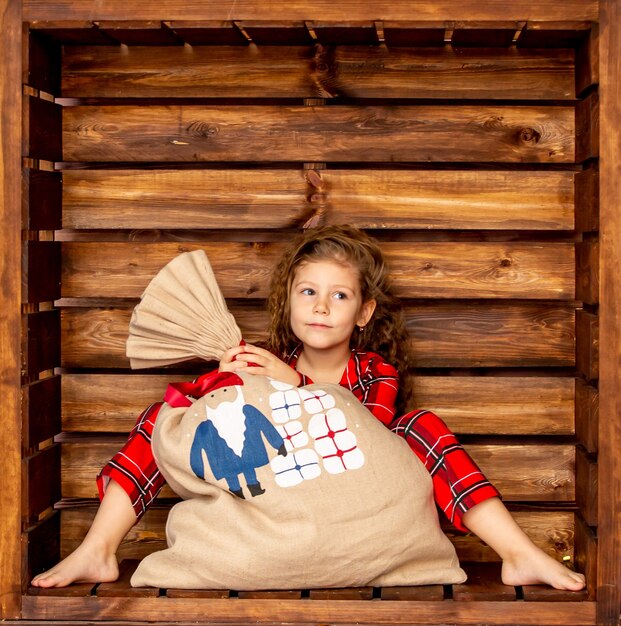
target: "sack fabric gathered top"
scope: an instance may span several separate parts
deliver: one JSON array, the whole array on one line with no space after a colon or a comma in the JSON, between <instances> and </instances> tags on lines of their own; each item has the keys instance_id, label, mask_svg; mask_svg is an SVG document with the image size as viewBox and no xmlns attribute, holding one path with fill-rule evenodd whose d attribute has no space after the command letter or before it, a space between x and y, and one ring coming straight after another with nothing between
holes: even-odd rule
<instances>
[{"instance_id":1,"label":"sack fabric gathered top","mask_svg":"<svg viewBox=\"0 0 621 626\"><path fill-rule=\"evenodd\" d=\"M145 557L131 579L132 586L153 586L162 588L265 589L451 584L466 580L452 545L440 529L430 475L405 442L380 423L348 390L334 384L316 384L299 388L261 376L215 372L190 383L170 384L155 424L152 444L157 464L171 487L183 500L172 507L166 529L168 548ZM203 358L217 358L239 331L217 330L214 336L228 337L221 346L215 340L200 353ZM142 366L147 362L137 350L133 355ZM151 329L156 328L155 316L146 316ZM160 349L157 365L167 358ZM183 254L205 257L202 251ZM144 296L137 309L150 301ZM225 315L220 325L232 323ZM206 280L216 283L209 270ZM174 350L166 354L171 358L178 356ZM146 346L146 355L157 353ZM165 332L171 336L168 320Z\"/></svg>"}]
</instances>

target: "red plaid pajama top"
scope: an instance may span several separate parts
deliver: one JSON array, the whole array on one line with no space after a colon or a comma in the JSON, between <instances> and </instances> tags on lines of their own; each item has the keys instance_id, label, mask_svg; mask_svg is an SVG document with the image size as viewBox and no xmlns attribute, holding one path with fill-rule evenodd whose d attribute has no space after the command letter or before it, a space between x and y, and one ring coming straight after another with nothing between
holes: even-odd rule
<instances>
[{"instance_id":1,"label":"red plaid pajama top","mask_svg":"<svg viewBox=\"0 0 621 626\"><path fill-rule=\"evenodd\" d=\"M411 412L395 419L395 404L398 388L398 375L395 369L375 353L353 350L340 384L351 391L378 419L399 436L403 437L431 474L436 503L456 528L467 532L462 520L465 513L476 504L500 494L486 478L443 421L433 413L422 410ZM137 518L140 519L166 482L156 465L151 446L153 427L162 402L158 402L148 407L139 417L124 446L107 464L97 478L99 493L102 498L109 479L113 479L128 493ZM294 368L301 349L297 348L286 361ZM300 386L313 383L308 377L302 376Z\"/></svg>"}]
</instances>

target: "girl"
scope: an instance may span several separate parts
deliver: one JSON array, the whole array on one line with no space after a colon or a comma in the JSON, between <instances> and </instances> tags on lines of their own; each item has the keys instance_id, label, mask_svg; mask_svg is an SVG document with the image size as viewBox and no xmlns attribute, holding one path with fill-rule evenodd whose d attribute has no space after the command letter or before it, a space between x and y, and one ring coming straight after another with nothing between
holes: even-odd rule
<instances>
[{"instance_id":1,"label":"girl","mask_svg":"<svg viewBox=\"0 0 621 626\"><path fill-rule=\"evenodd\" d=\"M220 361L219 370L263 375L297 385L315 383L338 383L347 388L384 424L403 437L432 474L435 501L458 529L474 532L502 557L502 581L509 585L546 583L558 589L578 590L584 587L584 576L571 571L535 546L515 522L496 492L442 421L427 410L402 414L412 401L411 383L407 374L412 363L403 313L388 284L388 271L379 245L361 231L350 227L329 226L305 231L288 249L274 272L268 304L271 324L266 348L246 344L226 351ZM153 427L161 402L146 409L130 434L127 444L103 469L98 481L102 501L92 526L80 546L52 569L32 579L34 587L61 587L76 581L103 582L118 578L116 552L125 535L146 510L164 484L152 454L150 444ZM400 385L397 369L405 375Z\"/></svg>"}]
</instances>

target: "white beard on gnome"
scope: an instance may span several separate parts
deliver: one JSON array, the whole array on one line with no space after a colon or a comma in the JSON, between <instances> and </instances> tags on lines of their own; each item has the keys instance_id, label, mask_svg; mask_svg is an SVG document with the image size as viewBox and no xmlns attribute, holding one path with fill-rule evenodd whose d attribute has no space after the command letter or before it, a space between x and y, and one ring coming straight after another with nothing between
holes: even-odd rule
<instances>
[{"instance_id":1,"label":"white beard on gnome","mask_svg":"<svg viewBox=\"0 0 621 626\"><path fill-rule=\"evenodd\" d=\"M245 403L243 395L240 387L234 387L237 391L237 396L235 400L220 402L214 407L205 405L207 418L212 422L219 435L233 451L236 455L241 457L245 441L246 419L243 410ZM222 397L219 393L215 397Z\"/></svg>"}]
</instances>

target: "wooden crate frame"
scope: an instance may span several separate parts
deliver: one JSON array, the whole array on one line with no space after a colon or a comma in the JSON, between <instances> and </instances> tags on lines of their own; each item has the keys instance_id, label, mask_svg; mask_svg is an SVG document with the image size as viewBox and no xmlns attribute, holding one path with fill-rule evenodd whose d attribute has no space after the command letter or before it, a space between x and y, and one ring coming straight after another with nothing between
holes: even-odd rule
<instances>
[{"instance_id":1,"label":"wooden crate frame","mask_svg":"<svg viewBox=\"0 0 621 626\"><path fill-rule=\"evenodd\" d=\"M599 249L594 253L599 265L599 294L594 284L586 286L599 297L585 326L599 333L599 432L589 435L598 439L598 473L600 498L596 504L597 536L597 573L597 603L513 603L510 610L506 603L489 601L458 605L449 601L442 604L406 601L363 607L353 601L317 601L312 610L285 599L258 599L242 607L228 600L211 599L197 609L190 600L168 598L167 614L179 621L203 619L207 611L211 622L255 621L259 615L263 622L339 622L366 621L372 623L508 623L508 619L516 623L618 623L621 606L621 484L618 455L621 432L619 351L621 344L618 268L621 264L621 218L617 207L621 193L619 145L620 107L621 9L615 0L531 3L525 0L484 7L481 3L447 0L439 2L392 2L370 8L361 3L294 2L282 7L277 3L258 2L239 7L233 2L219 2L210 7L210 19L263 20L272 15L282 20L342 22L359 20L407 21L415 7L418 20L465 21L508 21L526 19L539 22L588 21L599 25L600 125L600 180ZM6 619L96 619L107 614L114 619L140 621L157 612L152 598L111 600L88 598L77 613L72 598L25 598L21 546L21 491L14 486L21 483L21 336L22 308L22 255L16 253L22 246L21 184L22 126L22 47L24 40L22 23L43 20L194 20L204 15L203 2L163 2L151 8L137 2L114 0L97 9L88 1L57 2L2 0L0 24L3 34L0 90L1 108L3 230L0 236L3 253L0 262L4 310L0 325L2 405L0 411L2 429L0 543L2 558L0 573L1 618Z\"/></svg>"}]
</instances>

